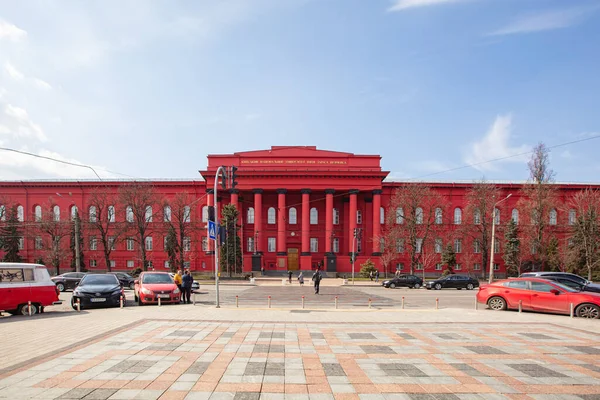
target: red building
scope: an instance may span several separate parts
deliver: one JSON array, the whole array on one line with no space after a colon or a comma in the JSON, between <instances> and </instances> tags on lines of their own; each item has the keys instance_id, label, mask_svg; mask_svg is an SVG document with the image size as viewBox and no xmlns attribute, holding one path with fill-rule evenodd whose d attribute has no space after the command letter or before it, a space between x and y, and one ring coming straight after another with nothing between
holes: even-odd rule
<instances>
[{"instance_id":1,"label":"red building","mask_svg":"<svg viewBox=\"0 0 600 400\"><path fill-rule=\"evenodd\" d=\"M238 184L235 189L217 192L220 207L229 203L235 204L243 217L240 221L244 271L257 271L264 267L267 271L306 270L314 269L320 262L328 272L347 273L351 271L350 253L355 245L357 270L369 258L380 266L380 236L385 224L384 214L394 190L402 182L383 182L389 173L381 169L381 156L318 150L313 146L274 146L269 150L253 151L222 155L209 155L207 169L200 171L203 181L154 181L154 188L167 200L185 190L194 200L191 204L191 218L203 226L207 219L207 205L212 205L215 174L219 166L238 166ZM43 206L50 204L59 217L67 220L76 206L84 221L88 217L90 191L99 187L114 193L127 182L110 181L20 181L16 182L0 182L0 196L17 205L25 232L21 254L29 262L35 261L41 254L34 237L28 234ZM192 270L210 272L214 266L213 245L202 232L195 233L186 243L186 261ZM431 187L446 199L445 223L460 222L466 191L474 184L430 183ZM160 229L161 218L155 210L155 227L147 257L155 270L169 268L164 250L164 229ZM124 270L141 267L138 249L124 241L117 244L110 258L115 270ZM91 243L92 232L83 233L88 236L83 247L85 265L88 270L105 270L105 265L101 248ZM504 195L512 194L503 207L507 220L519 199L520 184L499 184L499 188ZM560 185L562 199L569 198L569 193L587 187L583 185ZM392 264L407 271L409 263L400 252ZM499 276L504 273L502 258L500 253L495 258ZM115 220L125 221L125 209L116 209ZM354 228L362 228L362 239L354 241ZM474 261L474 271L483 271L487 268ZM429 276L441 273L434 268L424 271ZM459 262L466 256L458 253ZM69 246L66 239L62 246Z\"/></svg>"}]
</instances>

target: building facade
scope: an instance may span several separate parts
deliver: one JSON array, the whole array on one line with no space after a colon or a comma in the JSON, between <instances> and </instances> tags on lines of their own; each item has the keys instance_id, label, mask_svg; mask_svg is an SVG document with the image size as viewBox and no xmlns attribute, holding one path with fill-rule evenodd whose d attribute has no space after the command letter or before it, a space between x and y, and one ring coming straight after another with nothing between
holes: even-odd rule
<instances>
[{"instance_id":1,"label":"building facade","mask_svg":"<svg viewBox=\"0 0 600 400\"><path fill-rule=\"evenodd\" d=\"M208 206L214 203L215 174L219 166L237 166L238 183L235 189L217 190L219 214L224 204L234 204L241 214L238 234L242 242L243 271L270 271L309 270L322 266L327 273L347 275L352 272L351 253L357 253L355 264L356 272L369 258L381 270L381 238L388 222L386 215L394 191L403 182L383 182L389 173L381 169L381 156L319 150L312 146L273 147L268 150L243 152L224 155L209 155L207 168L200 171L203 181L156 181L151 184L160 197L155 210L150 209L151 232L145 242L150 268L166 271L169 267L166 251L165 206L178 193L186 192L190 200L188 222L196 226L183 241L185 263L194 271L210 273L214 268L214 244L207 236ZM0 182L0 199L17 207L19 219L23 224L22 255L27 262L34 262L44 255L41 237L35 237L34 229L43 212L52 212L56 218L68 221L76 208L82 217L84 242L82 250L86 270L106 270L102 249L94 232L85 226L96 214L89 205L91 193L98 189L116 195L120 187L129 183L113 181L20 181L16 182ZM469 222L470 217L463 215L468 190L474 184L430 183L430 187L445 199L444 215L439 215L440 223L453 230L458 225ZM142 266L138 244L131 238L126 237L114 244L110 262L113 270L131 270ZM484 276L487 266L481 264L477 246L464 246L455 241L459 267ZM502 197L511 195L500 210L498 219L518 218L518 204L521 184L498 184ZM408 271L410 263L403 251L399 250L385 272ZM588 187L583 185L561 185L559 192L563 204L576 191ZM440 261L414 272L430 276L441 275ZM128 211L124 205L114 209L114 224L128 220ZM505 275L501 249L496 248L496 275ZM571 218L567 212L555 211L555 223ZM62 270L71 269L70 261L65 261ZM359 227L361 236L355 239L354 232ZM60 245L69 248L68 238Z\"/></svg>"}]
</instances>

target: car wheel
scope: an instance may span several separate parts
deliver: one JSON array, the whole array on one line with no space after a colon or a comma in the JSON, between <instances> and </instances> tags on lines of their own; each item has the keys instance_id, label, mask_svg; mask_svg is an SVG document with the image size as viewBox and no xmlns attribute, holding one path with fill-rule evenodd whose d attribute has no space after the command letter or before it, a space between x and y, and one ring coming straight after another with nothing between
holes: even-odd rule
<instances>
[{"instance_id":1,"label":"car wheel","mask_svg":"<svg viewBox=\"0 0 600 400\"><path fill-rule=\"evenodd\" d=\"M435 289L437 290L441 290L442 287L441 284L437 283L436 285L435 283Z\"/></svg>"},{"instance_id":2,"label":"car wheel","mask_svg":"<svg viewBox=\"0 0 600 400\"><path fill-rule=\"evenodd\" d=\"M28 304L24 304L20 305L17 311L17 314L22 315L29 315L29 308ZM31 307L31 315L34 315L38 313L38 305L32 302Z\"/></svg>"},{"instance_id":3,"label":"car wheel","mask_svg":"<svg viewBox=\"0 0 600 400\"><path fill-rule=\"evenodd\" d=\"M583 318L596 319L600 318L600 307L597 306L593 304L583 304L579 306L578 306L576 310L576 316L580 318Z\"/></svg>"},{"instance_id":4,"label":"car wheel","mask_svg":"<svg viewBox=\"0 0 600 400\"><path fill-rule=\"evenodd\" d=\"M64 292L66 289L64 284L63 283L59 283L57 284L56 285L56 286L59 291L60 292Z\"/></svg>"},{"instance_id":5,"label":"car wheel","mask_svg":"<svg viewBox=\"0 0 600 400\"><path fill-rule=\"evenodd\" d=\"M417 283L416 284L415 283L413 287L414 289L418 289L422 286L418 283Z\"/></svg>"},{"instance_id":6,"label":"car wheel","mask_svg":"<svg viewBox=\"0 0 600 400\"><path fill-rule=\"evenodd\" d=\"M498 311L505 310L506 308L506 302L503 298L496 296L491 298L488 301L488 306L493 310Z\"/></svg>"},{"instance_id":7,"label":"car wheel","mask_svg":"<svg viewBox=\"0 0 600 400\"><path fill-rule=\"evenodd\" d=\"M466 288L468 289L466 290L473 290L474 286L472 283L468 283Z\"/></svg>"},{"instance_id":8,"label":"car wheel","mask_svg":"<svg viewBox=\"0 0 600 400\"><path fill-rule=\"evenodd\" d=\"M394 283L392 283L388 286L393 289L396 288L396 284Z\"/></svg>"},{"instance_id":9,"label":"car wheel","mask_svg":"<svg viewBox=\"0 0 600 400\"><path fill-rule=\"evenodd\" d=\"M137 298L138 306L143 306L144 304L141 299L140 297Z\"/></svg>"}]
</instances>

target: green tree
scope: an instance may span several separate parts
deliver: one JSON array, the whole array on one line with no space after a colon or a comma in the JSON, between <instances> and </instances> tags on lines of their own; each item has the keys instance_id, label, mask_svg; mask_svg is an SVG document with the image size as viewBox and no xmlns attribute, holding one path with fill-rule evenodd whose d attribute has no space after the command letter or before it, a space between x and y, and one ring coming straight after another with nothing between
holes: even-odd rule
<instances>
[{"instance_id":1,"label":"green tree","mask_svg":"<svg viewBox=\"0 0 600 400\"><path fill-rule=\"evenodd\" d=\"M168 232L166 238L166 245L165 250L168 256L171 272L176 272L179 264L177 256L179 252L180 248L177 238L177 234L173 225L169 225Z\"/></svg>"},{"instance_id":2,"label":"green tree","mask_svg":"<svg viewBox=\"0 0 600 400\"><path fill-rule=\"evenodd\" d=\"M507 269L507 274L510 276L520 276L522 264L521 249L521 242L519 238L519 231L518 226L515 221L511 218L510 222L507 225L504 237L505 241L503 258Z\"/></svg>"},{"instance_id":3,"label":"green tree","mask_svg":"<svg viewBox=\"0 0 600 400\"><path fill-rule=\"evenodd\" d=\"M454 273L454 267L455 267L457 263L456 254L453 245L449 243L442 254L442 263L447 265L447 269L448 270L444 271L444 275Z\"/></svg>"},{"instance_id":4,"label":"green tree","mask_svg":"<svg viewBox=\"0 0 600 400\"><path fill-rule=\"evenodd\" d=\"M366 262L360 265L361 266L360 275L365 278L369 277L372 271L374 275L376 271L375 265L369 257Z\"/></svg>"},{"instance_id":5,"label":"green tree","mask_svg":"<svg viewBox=\"0 0 600 400\"><path fill-rule=\"evenodd\" d=\"M223 206L222 214L221 225L225 226L226 234L225 243L221 246L220 253L220 269L227 272L231 277L233 273L241 273L243 263L240 238L238 234L238 224L239 212L235 206L231 204Z\"/></svg>"},{"instance_id":6,"label":"green tree","mask_svg":"<svg viewBox=\"0 0 600 400\"><path fill-rule=\"evenodd\" d=\"M79 212L75 210L75 215L73 219L73 223L71 224L70 237L70 248L72 253L71 266L74 270L76 267L76 261L75 240L75 236L76 226L77 226L79 246L79 252L80 268L83 273L85 271L85 267L83 249L83 245L84 241L82 231L81 220L79 216Z\"/></svg>"},{"instance_id":7,"label":"green tree","mask_svg":"<svg viewBox=\"0 0 600 400\"><path fill-rule=\"evenodd\" d=\"M22 259L19 253L19 242L21 239L20 223L18 219L17 211L17 207L14 206L8 210L5 210L6 216L6 222L0 230L0 248L6 253L2 259L3 262L22 262Z\"/></svg>"}]
</instances>

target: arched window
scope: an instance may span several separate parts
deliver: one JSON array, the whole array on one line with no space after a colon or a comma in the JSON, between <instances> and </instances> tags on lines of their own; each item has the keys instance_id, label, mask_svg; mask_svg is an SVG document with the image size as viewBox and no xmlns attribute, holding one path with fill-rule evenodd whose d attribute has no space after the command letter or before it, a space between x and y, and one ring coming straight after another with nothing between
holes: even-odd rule
<instances>
[{"instance_id":1,"label":"arched window","mask_svg":"<svg viewBox=\"0 0 600 400\"><path fill-rule=\"evenodd\" d=\"M114 223L115 221L116 216L115 215L115 207L111 205L112 206L108 206L107 211L108 211L108 215L107 216L108 222Z\"/></svg>"},{"instance_id":2,"label":"arched window","mask_svg":"<svg viewBox=\"0 0 600 400\"><path fill-rule=\"evenodd\" d=\"M127 206L126 211L126 221L129 222L133 222L134 217L132 208L131 206Z\"/></svg>"},{"instance_id":3,"label":"arched window","mask_svg":"<svg viewBox=\"0 0 600 400\"><path fill-rule=\"evenodd\" d=\"M402 224L404 221L404 213L402 208L397 208L396 211L396 224Z\"/></svg>"},{"instance_id":4,"label":"arched window","mask_svg":"<svg viewBox=\"0 0 600 400\"><path fill-rule=\"evenodd\" d=\"M442 224L443 218L442 209L438 207L438 208L435 209L435 224L439 224L438 225Z\"/></svg>"},{"instance_id":5,"label":"arched window","mask_svg":"<svg viewBox=\"0 0 600 400\"><path fill-rule=\"evenodd\" d=\"M339 212L335 207L333 210L333 224L335 225L339 225Z\"/></svg>"},{"instance_id":6,"label":"arched window","mask_svg":"<svg viewBox=\"0 0 600 400\"><path fill-rule=\"evenodd\" d=\"M6 219L6 209L5 205L0 205L0 221L5 221Z\"/></svg>"},{"instance_id":7,"label":"arched window","mask_svg":"<svg viewBox=\"0 0 600 400\"><path fill-rule=\"evenodd\" d=\"M255 222L255 215L254 208L250 207L249 207L247 211L247 223L250 224L254 224Z\"/></svg>"},{"instance_id":8,"label":"arched window","mask_svg":"<svg viewBox=\"0 0 600 400\"><path fill-rule=\"evenodd\" d=\"M385 212L384 207L380 207L380 224L385 224Z\"/></svg>"},{"instance_id":9,"label":"arched window","mask_svg":"<svg viewBox=\"0 0 600 400\"><path fill-rule=\"evenodd\" d=\"M358 224L362 224L362 214L361 210L357 210L356 217L356 223Z\"/></svg>"},{"instance_id":10,"label":"arched window","mask_svg":"<svg viewBox=\"0 0 600 400\"><path fill-rule=\"evenodd\" d=\"M297 224L297 212L296 208L292 207L289 210L289 214L288 218L289 224Z\"/></svg>"},{"instance_id":11,"label":"arched window","mask_svg":"<svg viewBox=\"0 0 600 400\"><path fill-rule=\"evenodd\" d=\"M60 221L60 207L57 205L56 204L53 208L53 220L57 222Z\"/></svg>"},{"instance_id":12,"label":"arched window","mask_svg":"<svg viewBox=\"0 0 600 400\"><path fill-rule=\"evenodd\" d=\"M17 218L19 222L24 222L24 209L22 205L18 205L20 206L17 206Z\"/></svg>"},{"instance_id":13,"label":"arched window","mask_svg":"<svg viewBox=\"0 0 600 400\"><path fill-rule=\"evenodd\" d=\"M568 221L569 225L574 225L576 220L576 212L574 209L570 209L569 212L568 217Z\"/></svg>"},{"instance_id":14,"label":"arched window","mask_svg":"<svg viewBox=\"0 0 600 400\"><path fill-rule=\"evenodd\" d=\"M76 216L77 214L78 216L78 209L76 205L73 205L71 208L71 219L74 220Z\"/></svg>"},{"instance_id":15,"label":"arched window","mask_svg":"<svg viewBox=\"0 0 600 400\"><path fill-rule=\"evenodd\" d=\"M313 225L317 225L318 223L318 210L314 207L310 209L310 224Z\"/></svg>"},{"instance_id":16,"label":"arched window","mask_svg":"<svg viewBox=\"0 0 600 400\"><path fill-rule=\"evenodd\" d=\"M170 222L172 219L172 211L170 205L166 205L163 209L164 222Z\"/></svg>"},{"instance_id":17,"label":"arched window","mask_svg":"<svg viewBox=\"0 0 600 400\"><path fill-rule=\"evenodd\" d=\"M476 208L474 211L474 224L477 225L481 224L481 212L479 208Z\"/></svg>"},{"instance_id":18,"label":"arched window","mask_svg":"<svg viewBox=\"0 0 600 400\"><path fill-rule=\"evenodd\" d=\"M189 206L184 206L183 215L183 221L186 223L190 223L191 221L191 210Z\"/></svg>"},{"instance_id":19,"label":"arched window","mask_svg":"<svg viewBox=\"0 0 600 400\"><path fill-rule=\"evenodd\" d=\"M40 221L42 220L42 208L40 205L36 205L34 209L35 221L39 222Z\"/></svg>"},{"instance_id":20,"label":"arched window","mask_svg":"<svg viewBox=\"0 0 600 400\"><path fill-rule=\"evenodd\" d=\"M274 207L270 207L268 210L267 217L268 215L268 224L275 224L276 222L276 211Z\"/></svg>"},{"instance_id":21,"label":"arched window","mask_svg":"<svg viewBox=\"0 0 600 400\"><path fill-rule=\"evenodd\" d=\"M145 210L145 218L146 222L152 222L153 214L152 206L147 206Z\"/></svg>"},{"instance_id":22,"label":"arched window","mask_svg":"<svg viewBox=\"0 0 600 400\"><path fill-rule=\"evenodd\" d=\"M511 218L514 223L518 225L519 221L519 213L517 209L513 209L511 213Z\"/></svg>"},{"instance_id":23,"label":"arched window","mask_svg":"<svg viewBox=\"0 0 600 400\"><path fill-rule=\"evenodd\" d=\"M203 206L202 209L202 221L203 223L207 223L208 221L208 206Z\"/></svg>"},{"instance_id":24,"label":"arched window","mask_svg":"<svg viewBox=\"0 0 600 400\"><path fill-rule=\"evenodd\" d=\"M494 210L494 223L497 225L501 224L500 223L500 210L496 208Z\"/></svg>"},{"instance_id":25,"label":"arched window","mask_svg":"<svg viewBox=\"0 0 600 400\"><path fill-rule=\"evenodd\" d=\"M415 211L415 216L416 224L422 224L423 222L423 210L421 207L417 207Z\"/></svg>"},{"instance_id":26,"label":"arched window","mask_svg":"<svg viewBox=\"0 0 600 400\"><path fill-rule=\"evenodd\" d=\"M454 224L458 224L457 225L462 223L462 211L461 209L457 207L454 211Z\"/></svg>"},{"instance_id":27,"label":"arched window","mask_svg":"<svg viewBox=\"0 0 600 400\"><path fill-rule=\"evenodd\" d=\"M93 222L97 222L97 208L94 206L90 206L89 209L89 221L95 223Z\"/></svg>"},{"instance_id":28,"label":"arched window","mask_svg":"<svg viewBox=\"0 0 600 400\"><path fill-rule=\"evenodd\" d=\"M549 224L552 225L556 225L557 223L557 213L556 209L551 209L549 215Z\"/></svg>"}]
</instances>

